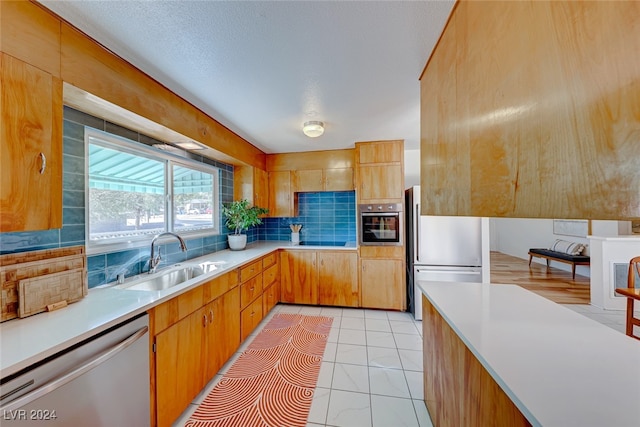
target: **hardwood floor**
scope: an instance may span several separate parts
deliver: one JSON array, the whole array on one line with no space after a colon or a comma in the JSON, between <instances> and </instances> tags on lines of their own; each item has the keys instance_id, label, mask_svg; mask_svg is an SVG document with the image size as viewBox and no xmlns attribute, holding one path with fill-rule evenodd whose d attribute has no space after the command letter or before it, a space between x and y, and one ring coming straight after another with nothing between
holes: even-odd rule
<instances>
[{"instance_id":1,"label":"hardwood floor","mask_svg":"<svg viewBox=\"0 0 640 427\"><path fill-rule=\"evenodd\" d=\"M491 252L491 283L497 283L516 284L560 304L590 304L590 278L576 274L575 280L572 280L571 272L552 267L547 270L546 265L532 262L530 268L527 260L515 257L498 252Z\"/></svg>"}]
</instances>

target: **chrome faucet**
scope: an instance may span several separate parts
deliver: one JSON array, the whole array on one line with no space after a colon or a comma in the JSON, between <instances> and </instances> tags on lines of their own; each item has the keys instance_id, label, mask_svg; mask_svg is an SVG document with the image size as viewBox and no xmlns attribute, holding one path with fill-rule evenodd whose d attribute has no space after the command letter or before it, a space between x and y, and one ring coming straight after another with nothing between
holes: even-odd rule
<instances>
[{"instance_id":1,"label":"chrome faucet","mask_svg":"<svg viewBox=\"0 0 640 427\"><path fill-rule=\"evenodd\" d=\"M186 244L184 240L178 235L174 233L170 232L164 232L159 234L154 237L151 243L151 250L149 264L149 269L148 273L150 274L155 272L156 268L160 263L161 259L160 252L155 256L155 244L157 239L165 235L170 235L175 237L179 240L181 252L186 252L187 250Z\"/></svg>"}]
</instances>

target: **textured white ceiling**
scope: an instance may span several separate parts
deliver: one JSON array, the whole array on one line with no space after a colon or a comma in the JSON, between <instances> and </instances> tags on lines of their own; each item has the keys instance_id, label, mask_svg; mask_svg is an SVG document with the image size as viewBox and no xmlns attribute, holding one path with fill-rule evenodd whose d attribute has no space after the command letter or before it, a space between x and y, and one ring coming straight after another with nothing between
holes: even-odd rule
<instances>
[{"instance_id":1,"label":"textured white ceiling","mask_svg":"<svg viewBox=\"0 0 640 427\"><path fill-rule=\"evenodd\" d=\"M405 149L419 149L419 77L452 9L454 1L158 1L45 1L41 3L253 144L267 153L349 148L357 141L388 139L405 139ZM326 123L325 135L312 139L301 134L302 123L308 120L320 120Z\"/></svg>"}]
</instances>

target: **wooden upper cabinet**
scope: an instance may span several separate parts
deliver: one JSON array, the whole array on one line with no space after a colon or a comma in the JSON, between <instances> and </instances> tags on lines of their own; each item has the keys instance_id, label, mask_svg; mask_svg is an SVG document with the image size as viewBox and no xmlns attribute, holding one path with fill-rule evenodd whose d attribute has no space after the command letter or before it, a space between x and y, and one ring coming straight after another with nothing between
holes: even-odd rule
<instances>
[{"instance_id":1,"label":"wooden upper cabinet","mask_svg":"<svg viewBox=\"0 0 640 427\"><path fill-rule=\"evenodd\" d=\"M296 170L292 172L293 192L308 192L331 191L349 191L354 189L353 176L353 168L338 168L334 169L322 169Z\"/></svg>"},{"instance_id":2,"label":"wooden upper cabinet","mask_svg":"<svg viewBox=\"0 0 640 427\"><path fill-rule=\"evenodd\" d=\"M269 193L268 197L269 201L269 216L274 217L290 217L294 216L293 199L291 180L289 171L274 171L269 173Z\"/></svg>"},{"instance_id":3,"label":"wooden upper cabinet","mask_svg":"<svg viewBox=\"0 0 640 427\"><path fill-rule=\"evenodd\" d=\"M354 173L353 168L336 168L332 169L324 169L324 186L326 191L349 191L354 190Z\"/></svg>"},{"instance_id":4,"label":"wooden upper cabinet","mask_svg":"<svg viewBox=\"0 0 640 427\"><path fill-rule=\"evenodd\" d=\"M404 144L402 140L390 140L386 141L360 142L356 143L356 186L358 203L384 203L389 202L402 203L404 199Z\"/></svg>"},{"instance_id":5,"label":"wooden upper cabinet","mask_svg":"<svg viewBox=\"0 0 640 427\"><path fill-rule=\"evenodd\" d=\"M390 201L401 201L404 193L404 181L402 173L402 167L398 165L389 165L385 166L361 166L359 169L359 178L358 195L359 203L372 203Z\"/></svg>"},{"instance_id":6,"label":"wooden upper cabinet","mask_svg":"<svg viewBox=\"0 0 640 427\"><path fill-rule=\"evenodd\" d=\"M315 169L313 170L296 170L292 172L293 188L293 192L309 192L324 191L324 184L323 169Z\"/></svg>"},{"instance_id":7,"label":"wooden upper cabinet","mask_svg":"<svg viewBox=\"0 0 640 427\"><path fill-rule=\"evenodd\" d=\"M249 201L251 205L269 208L269 202L268 173L261 169L251 166L241 165L234 167L234 200L240 200L245 199Z\"/></svg>"},{"instance_id":8,"label":"wooden upper cabinet","mask_svg":"<svg viewBox=\"0 0 640 427\"><path fill-rule=\"evenodd\" d=\"M268 176L268 172L264 170L257 168L253 168L254 183L253 194L253 204L256 206L267 208L269 207L269 197Z\"/></svg>"},{"instance_id":9,"label":"wooden upper cabinet","mask_svg":"<svg viewBox=\"0 0 640 427\"><path fill-rule=\"evenodd\" d=\"M0 140L0 232L43 230L62 227L62 116L63 112L62 99L62 83L60 79L41 69L6 54L0 52L0 111L1 115Z\"/></svg>"},{"instance_id":10,"label":"wooden upper cabinet","mask_svg":"<svg viewBox=\"0 0 640 427\"><path fill-rule=\"evenodd\" d=\"M403 162L403 145L402 141L394 140L388 141L376 141L360 143L356 143L356 160L358 164L383 163L399 163Z\"/></svg>"}]
</instances>

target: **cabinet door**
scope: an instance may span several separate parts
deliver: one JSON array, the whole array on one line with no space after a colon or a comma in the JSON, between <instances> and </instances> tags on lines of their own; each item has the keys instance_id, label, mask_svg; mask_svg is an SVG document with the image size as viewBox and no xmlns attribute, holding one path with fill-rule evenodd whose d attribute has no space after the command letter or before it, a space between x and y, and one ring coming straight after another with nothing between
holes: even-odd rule
<instances>
[{"instance_id":1,"label":"cabinet door","mask_svg":"<svg viewBox=\"0 0 640 427\"><path fill-rule=\"evenodd\" d=\"M293 190L295 192L311 192L322 191L324 190L323 173L323 169L317 169L313 170L297 170L292 172Z\"/></svg>"},{"instance_id":2,"label":"cabinet door","mask_svg":"<svg viewBox=\"0 0 640 427\"><path fill-rule=\"evenodd\" d=\"M293 216L293 204L291 187L290 172L288 171L277 171L273 172L269 172L269 216L274 217L289 217Z\"/></svg>"},{"instance_id":3,"label":"cabinet door","mask_svg":"<svg viewBox=\"0 0 640 427\"><path fill-rule=\"evenodd\" d=\"M324 169L324 187L326 191L349 191L354 190L353 168L338 168L334 169Z\"/></svg>"},{"instance_id":4,"label":"cabinet door","mask_svg":"<svg viewBox=\"0 0 640 427\"><path fill-rule=\"evenodd\" d=\"M207 384L238 348L240 344L240 314L239 303L240 305L239 289L237 288L226 293L207 305L204 313L207 317L207 324L204 330L204 351L202 352L203 380L203 384Z\"/></svg>"},{"instance_id":5,"label":"cabinet door","mask_svg":"<svg viewBox=\"0 0 640 427\"><path fill-rule=\"evenodd\" d=\"M2 161L0 174L0 232L42 230L62 227L62 81L39 69L0 52L0 123L0 157Z\"/></svg>"},{"instance_id":6,"label":"cabinet door","mask_svg":"<svg viewBox=\"0 0 640 427\"><path fill-rule=\"evenodd\" d=\"M395 162L399 163L403 161L403 142L400 140L395 140L393 141L377 141L357 144L358 156L358 163L362 164L379 163L391 163Z\"/></svg>"},{"instance_id":7,"label":"cabinet door","mask_svg":"<svg viewBox=\"0 0 640 427\"><path fill-rule=\"evenodd\" d=\"M404 196L404 191L403 186L404 180L401 165L373 165L369 166L359 166L359 201L365 203L369 201L379 201L381 202L393 200L402 200Z\"/></svg>"},{"instance_id":8,"label":"cabinet door","mask_svg":"<svg viewBox=\"0 0 640 427\"><path fill-rule=\"evenodd\" d=\"M204 307L183 319L155 336L156 350L156 402L158 426L170 426L189 404L204 386L202 372L203 331L207 323Z\"/></svg>"},{"instance_id":9,"label":"cabinet door","mask_svg":"<svg viewBox=\"0 0 640 427\"><path fill-rule=\"evenodd\" d=\"M316 261L316 252L304 250L294 251L288 250L280 252L281 290L281 301L284 302L302 304L318 304L318 289Z\"/></svg>"},{"instance_id":10,"label":"cabinet door","mask_svg":"<svg viewBox=\"0 0 640 427\"><path fill-rule=\"evenodd\" d=\"M253 205L265 208L269 208L269 197L268 176L268 172L265 171L258 168L254 168L254 177L253 181L254 185L254 192Z\"/></svg>"},{"instance_id":11,"label":"cabinet door","mask_svg":"<svg viewBox=\"0 0 640 427\"><path fill-rule=\"evenodd\" d=\"M380 259L361 259L361 281L362 307L369 308L404 310L405 306L406 293L405 286L405 279L402 260Z\"/></svg>"},{"instance_id":12,"label":"cabinet door","mask_svg":"<svg viewBox=\"0 0 640 427\"><path fill-rule=\"evenodd\" d=\"M336 306L355 307L359 307L359 300L357 262L357 253L353 252L329 252L319 251L317 254L319 267L318 268L319 304Z\"/></svg>"}]
</instances>

